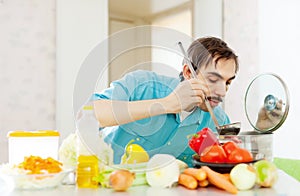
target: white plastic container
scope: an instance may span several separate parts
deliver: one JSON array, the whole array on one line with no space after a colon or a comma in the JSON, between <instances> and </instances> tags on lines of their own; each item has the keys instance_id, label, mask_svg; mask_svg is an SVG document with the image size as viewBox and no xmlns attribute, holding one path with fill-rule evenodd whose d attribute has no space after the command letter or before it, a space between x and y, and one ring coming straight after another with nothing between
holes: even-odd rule
<instances>
[{"instance_id":1,"label":"white plastic container","mask_svg":"<svg viewBox=\"0 0 300 196\"><path fill-rule=\"evenodd\" d=\"M57 160L58 159L59 137L60 135L58 131L52 130L27 131L22 131L18 130L16 131L12 131L7 134L8 138L9 160L9 164L18 164L24 161L24 157L32 155L35 156L40 156L41 158L45 158L49 157L53 158Z\"/></svg>"}]
</instances>

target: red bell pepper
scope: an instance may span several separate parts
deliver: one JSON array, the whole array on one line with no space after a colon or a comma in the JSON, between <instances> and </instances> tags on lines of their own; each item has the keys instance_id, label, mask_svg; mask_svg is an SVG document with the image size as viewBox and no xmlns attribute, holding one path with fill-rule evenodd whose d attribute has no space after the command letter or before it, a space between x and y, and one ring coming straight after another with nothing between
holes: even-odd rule
<instances>
[{"instance_id":1,"label":"red bell pepper","mask_svg":"<svg viewBox=\"0 0 300 196\"><path fill-rule=\"evenodd\" d=\"M210 128L206 127L207 128L204 128L192 136L189 140L189 147L193 150L199 155L201 155L202 152L206 147L211 146L215 144L218 144L219 146L219 142L216 136L212 131Z\"/></svg>"}]
</instances>

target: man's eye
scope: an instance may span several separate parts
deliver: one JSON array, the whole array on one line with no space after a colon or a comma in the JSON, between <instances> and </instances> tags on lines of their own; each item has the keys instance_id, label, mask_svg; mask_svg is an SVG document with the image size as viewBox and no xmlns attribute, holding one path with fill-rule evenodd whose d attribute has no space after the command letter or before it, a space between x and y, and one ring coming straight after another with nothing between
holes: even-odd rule
<instances>
[{"instance_id":1,"label":"man's eye","mask_svg":"<svg viewBox=\"0 0 300 196\"><path fill-rule=\"evenodd\" d=\"M215 83L219 80L217 79L209 79L209 82L214 83Z\"/></svg>"}]
</instances>

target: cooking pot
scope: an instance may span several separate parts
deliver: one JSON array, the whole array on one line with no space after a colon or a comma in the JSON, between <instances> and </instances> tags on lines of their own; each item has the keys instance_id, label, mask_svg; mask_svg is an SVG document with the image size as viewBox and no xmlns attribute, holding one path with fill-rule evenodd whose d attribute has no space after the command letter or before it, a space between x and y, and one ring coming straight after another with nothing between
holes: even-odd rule
<instances>
[{"instance_id":1,"label":"cooking pot","mask_svg":"<svg viewBox=\"0 0 300 196\"><path fill-rule=\"evenodd\" d=\"M254 129L250 131L242 131L239 136L242 141L241 146L247 149L251 149L251 151L258 154L263 155L263 157L269 160L273 160L273 136L275 131L283 124L287 117L289 109L289 94L287 86L284 82L279 76L272 73L266 73L256 76L249 85L246 92L244 102L245 112L248 120L250 124ZM265 112L266 114L271 116L273 120L270 124L263 126L257 123L259 117L258 117L261 112Z\"/></svg>"}]
</instances>

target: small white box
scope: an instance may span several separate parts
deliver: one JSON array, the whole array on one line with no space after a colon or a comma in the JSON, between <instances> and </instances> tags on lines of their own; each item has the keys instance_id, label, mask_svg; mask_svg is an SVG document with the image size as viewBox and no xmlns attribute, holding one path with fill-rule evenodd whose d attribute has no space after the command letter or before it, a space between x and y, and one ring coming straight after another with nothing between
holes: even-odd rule
<instances>
[{"instance_id":1,"label":"small white box","mask_svg":"<svg viewBox=\"0 0 300 196\"><path fill-rule=\"evenodd\" d=\"M59 132L52 130L25 131L21 131L12 131L8 133L9 164L18 164L24 161L24 157L32 155L35 156L40 156L41 158L45 158L50 157L57 160L58 159L59 137L60 136Z\"/></svg>"}]
</instances>

